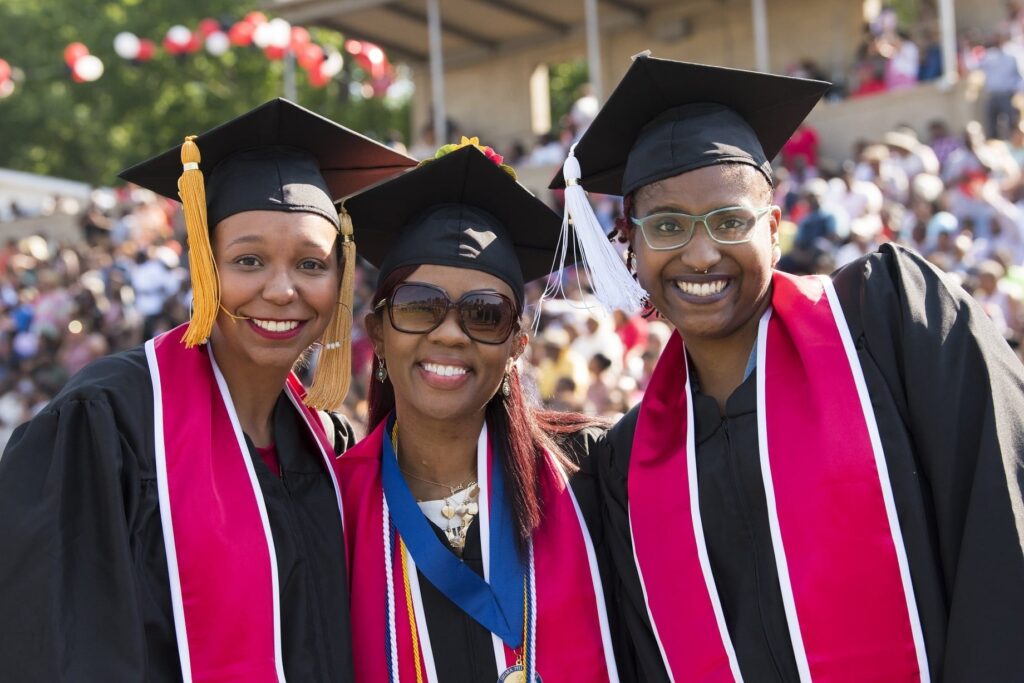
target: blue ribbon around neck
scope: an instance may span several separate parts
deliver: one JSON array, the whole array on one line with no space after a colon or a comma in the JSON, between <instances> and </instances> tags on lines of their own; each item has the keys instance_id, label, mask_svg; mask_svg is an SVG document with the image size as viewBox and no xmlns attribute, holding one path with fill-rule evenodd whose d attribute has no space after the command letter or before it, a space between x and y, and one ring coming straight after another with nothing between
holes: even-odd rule
<instances>
[{"instance_id":1,"label":"blue ribbon around neck","mask_svg":"<svg viewBox=\"0 0 1024 683\"><path fill-rule=\"evenodd\" d=\"M500 454L492 442L495 456L491 468L491 480L489 489L490 577L489 584L453 554L438 537L418 506L400 471L390 436L396 419L393 413L387 422L382 451L382 486L391 517L418 569L433 585L468 615L489 631L498 636L512 649L520 647L523 641L523 590L526 568L516 543L516 530L509 501L506 495Z\"/></svg>"}]
</instances>

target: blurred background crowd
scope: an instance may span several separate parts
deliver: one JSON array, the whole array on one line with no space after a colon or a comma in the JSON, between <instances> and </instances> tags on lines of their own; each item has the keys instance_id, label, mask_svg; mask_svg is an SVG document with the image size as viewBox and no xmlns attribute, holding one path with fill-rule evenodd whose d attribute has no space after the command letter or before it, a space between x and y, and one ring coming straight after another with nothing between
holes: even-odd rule
<instances>
[{"instance_id":1,"label":"blurred background crowd","mask_svg":"<svg viewBox=\"0 0 1024 683\"><path fill-rule=\"evenodd\" d=\"M890 240L918 251L973 295L1016 350L1024 339L1024 132L1020 115L1024 84L1024 11L1008 2L1006 20L986 34L961 35L959 57L962 76L976 79L984 99L981 120L953 129L939 110L927 119L906 121L878 138L860 140L844 159L824 159L819 152L819 133L809 124L799 129L776 160L778 183L774 200L782 209L783 269L796 273L829 273ZM0 344L0 449L16 426L42 408L74 373L99 356L131 347L188 319L190 289L182 217L177 204L135 187L93 190L88 203L58 197L35 208L0 202ZM655 316L592 316L583 284L571 269L561 275L568 298L546 301L533 322L530 348L522 361L537 397L549 406L615 417L638 402L671 329ZM938 77L942 71L934 35L922 27L900 27L893 14L884 12L868 26L848 79L835 85L830 97L862 97ZM520 166L557 164L597 111L597 101L584 89L559 129L531 146L504 150L507 162ZM345 409L358 425L364 422L372 350L361 326L376 276L365 263L358 273L352 390ZM59 239L44 233L6 240L1 223L47 213L70 215L78 222L77 236ZM600 219L610 231L622 205L616 197L592 197ZM412 154L422 156L433 151L432 140L420 139L407 145ZM823 77L811 61L792 67L792 75ZM534 283L529 300L536 302L544 283Z\"/></svg>"}]
</instances>

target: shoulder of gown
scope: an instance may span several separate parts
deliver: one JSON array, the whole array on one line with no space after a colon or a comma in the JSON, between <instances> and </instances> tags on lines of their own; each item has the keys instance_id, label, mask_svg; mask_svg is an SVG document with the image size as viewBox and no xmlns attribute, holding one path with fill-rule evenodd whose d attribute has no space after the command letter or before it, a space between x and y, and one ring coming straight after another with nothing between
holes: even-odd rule
<instances>
[{"instance_id":1,"label":"shoulder of gown","mask_svg":"<svg viewBox=\"0 0 1024 683\"><path fill-rule=\"evenodd\" d=\"M904 441L881 435L891 473L898 459L909 460L921 501L926 501L928 525L948 616L943 643L927 643L930 653L936 645L944 651L939 667L946 680L999 680L1008 672L1024 670L1024 542L1024 367L976 301L970 295L915 252L891 244L840 269L832 278L862 364L882 377L872 392L887 392L889 397L872 396L873 405L891 401L909 438ZM909 511L894 478L894 495L901 520Z\"/></svg>"},{"instance_id":2,"label":"shoulder of gown","mask_svg":"<svg viewBox=\"0 0 1024 683\"><path fill-rule=\"evenodd\" d=\"M47 407L15 431L0 461L0 580L0 633L0 669L12 680L143 680L147 675L146 626L130 548L131 520L139 508L139 483L152 465L152 395L144 351L140 348L98 360L77 373Z\"/></svg>"}]
</instances>

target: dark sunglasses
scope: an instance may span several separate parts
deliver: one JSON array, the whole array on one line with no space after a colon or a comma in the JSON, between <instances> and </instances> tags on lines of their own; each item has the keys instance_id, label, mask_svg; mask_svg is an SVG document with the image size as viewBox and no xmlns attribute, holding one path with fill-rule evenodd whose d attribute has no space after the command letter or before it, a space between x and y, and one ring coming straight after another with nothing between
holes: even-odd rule
<instances>
[{"instance_id":1,"label":"dark sunglasses","mask_svg":"<svg viewBox=\"0 0 1024 683\"><path fill-rule=\"evenodd\" d=\"M460 328L471 340L485 344L500 344L505 342L515 329L518 319L515 306L511 299L499 293L491 291L470 291L454 302L442 288L425 283L405 282L397 286L388 298L377 303L373 310L378 311L387 306L391 326L401 332L413 334L426 334L440 326L450 310L455 310Z\"/></svg>"}]
</instances>

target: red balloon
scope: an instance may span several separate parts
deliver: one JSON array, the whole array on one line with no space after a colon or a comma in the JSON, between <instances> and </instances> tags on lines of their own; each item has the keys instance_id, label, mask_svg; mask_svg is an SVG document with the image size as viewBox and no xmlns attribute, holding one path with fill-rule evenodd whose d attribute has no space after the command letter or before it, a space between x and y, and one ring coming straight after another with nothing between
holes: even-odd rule
<instances>
[{"instance_id":1,"label":"red balloon","mask_svg":"<svg viewBox=\"0 0 1024 683\"><path fill-rule=\"evenodd\" d=\"M323 73L320 68L313 68L308 73L310 84L315 87L321 88L327 85L331 79Z\"/></svg>"},{"instance_id":2,"label":"red balloon","mask_svg":"<svg viewBox=\"0 0 1024 683\"><path fill-rule=\"evenodd\" d=\"M229 38L232 44L239 47L249 46L252 42L253 36L255 29L255 25L247 21L243 20L234 24L229 31Z\"/></svg>"},{"instance_id":3,"label":"red balloon","mask_svg":"<svg viewBox=\"0 0 1024 683\"><path fill-rule=\"evenodd\" d=\"M184 51L190 53L195 53L202 49L204 42L204 38L197 32L193 33L191 38L184 48Z\"/></svg>"},{"instance_id":4,"label":"red balloon","mask_svg":"<svg viewBox=\"0 0 1024 683\"><path fill-rule=\"evenodd\" d=\"M139 50L135 60L143 62L150 60L155 55L156 47L155 42L149 39L140 40Z\"/></svg>"},{"instance_id":5,"label":"red balloon","mask_svg":"<svg viewBox=\"0 0 1024 683\"><path fill-rule=\"evenodd\" d=\"M301 67L307 70L311 70L320 66L324 60L324 51L320 46L314 43L310 43L298 49L297 54L297 61Z\"/></svg>"},{"instance_id":6,"label":"red balloon","mask_svg":"<svg viewBox=\"0 0 1024 683\"><path fill-rule=\"evenodd\" d=\"M199 24L198 29L198 33L204 38L215 32L220 30L220 25L217 20L210 18L205 18Z\"/></svg>"},{"instance_id":7,"label":"red balloon","mask_svg":"<svg viewBox=\"0 0 1024 683\"><path fill-rule=\"evenodd\" d=\"M66 47L64 51L64 58L65 62L69 67L73 67L74 63L80 58L90 53L88 49L82 42L73 42Z\"/></svg>"},{"instance_id":8,"label":"red balloon","mask_svg":"<svg viewBox=\"0 0 1024 683\"><path fill-rule=\"evenodd\" d=\"M184 52L184 47L173 41L168 37L164 37L162 44L165 50L168 54L177 55Z\"/></svg>"},{"instance_id":9,"label":"red balloon","mask_svg":"<svg viewBox=\"0 0 1024 683\"><path fill-rule=\"evenodd\" d=\"M267 58L273 60L282 60L288 49L275 46L269 46L263 49Z\"/></svg>"},{"instance_id":10,"label":"red balloon","mask_svg":"<svg viewBox=\"0 0 1024 683\"><path fill-rule=\"evenodd\" d=\"M308 30L300 26L293 26L291 29L291 45L292 49L298 51L303 46L310 44L311 39Z\"/></svg>"},{"instance_id":11,"label":"red balloon","mask_svg":"<svg viewBox=\"0 0 1024 683\"><path fill-rule=\"evenodd\" d=\"M4 59L0 59L0 84L1 84L8 80L11 76L11 68L8 62Z\"/></svg>"},{"instance_id":12,"label":"red balloon","mask_svg":"<svg viewBox=\"0 0 1024 683\"><path fill-rule=\"evenodd\" d=\"M257 11L252 11L245 15L244 20L254 26L264 23L268 21L266 15L261 12Z\"/></svg>"}]
</instances>

